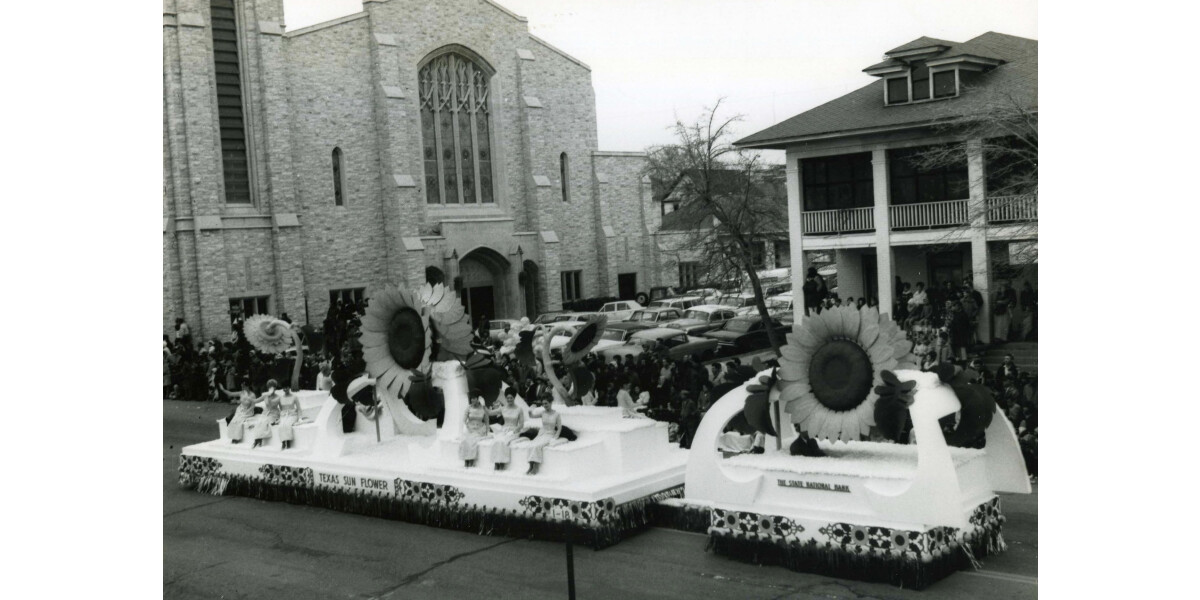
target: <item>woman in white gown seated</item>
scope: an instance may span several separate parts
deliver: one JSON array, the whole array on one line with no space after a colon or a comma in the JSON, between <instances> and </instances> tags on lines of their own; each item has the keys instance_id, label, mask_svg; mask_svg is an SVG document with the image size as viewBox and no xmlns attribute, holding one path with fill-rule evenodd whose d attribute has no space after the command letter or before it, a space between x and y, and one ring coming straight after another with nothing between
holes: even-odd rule
<instances>
[{"instance_id":1,"label":"woman in white gown seated","mask_svg":"<svg viewBox=\"0 0 1200 600\"><path fill-rule=\"evenodd\" d=\"M241 392L237 394L238 404L232 416L228 419L227 433L232 443L240 443L243 437L246 423L255 418L255 407L257 400L248 380L243 380ZM233 393L221 387L222 392L233 397Z\"/></svg>"},{"instance_id":2,"label":"woman in white gown seated","mask_svg":"<svg viewBox=\"0 0 1200 600\"><path fill-rule=\"evenodd\" d=\"M544 458L544 450L546 446L563 443L567 440L560 437L562 429L561 414L554 410L552 398L548 393L542 399L544 410L541 416L541 427L536 437L530 442L529 465L528 475L533 475L537 473Z\"/></svg>"},{"instance_id":3,"label":"woman in white gown seated","mask_svg":"<svg viewBox=\"0 0 1200 600\"><path fill-rule=\"evenodd\" d=\"M294 435L293 426L302 421L301 409L298 397L294 394L292 394L290 389L285 388L279 401L281 409L279 420L278 434L282 444L282 448L286 450L290 448L294 439Z\"/></svg>"},{"instance_id":4,"label":"woman in white gown seated","mask_svg":"<svg viewBox=\"0 0 1200 600\"><path fill-rule=\"evenodd\" d=\"M255 417L249 427L252 436L255 440L253 447L257 448L267 439L271 437L271 426L279 422L282 409L280 398L281 394L277 389L278 383L273 379L267 382L267 390L261 398L264 404L262 413Z\"/></svg>"},{"instance_id":5,"label":"woman in white gown seated","mask_svg":"<svg viewBox=\"0 0 1200 600\"><path fill-rule=\"evenodd\" d=\"M495 426L496 430L493 436L492 455L495 470L505 470L511 459L511 444L522 439L520 435L524 427L524 411L515 404L516 390L510 387L505 390L503 403L498 409L488 412L492 415L501 415L503 423Z\"/></svg>"},{"instance_id":6,"label":"woman in white gown seated","mask_svg":"<svg viewBox=\"0 0 1200 600\"><path fill-rule=\"evenodd\" d=\"M490 435L488 424L488 410L481 392L477 389L471 389L469 393L469 406L464 415L464 423L465 427L464 436L459 448L459 458L464 461L464 467L473 467L478 456L478 443Z\"/></svg>"}]
</instances>

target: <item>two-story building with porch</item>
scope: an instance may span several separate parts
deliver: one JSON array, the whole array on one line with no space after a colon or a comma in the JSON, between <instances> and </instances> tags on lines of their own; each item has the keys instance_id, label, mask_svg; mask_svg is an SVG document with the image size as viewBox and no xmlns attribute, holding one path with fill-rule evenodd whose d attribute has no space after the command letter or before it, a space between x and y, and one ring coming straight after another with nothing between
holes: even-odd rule
<instances>
[{"instance_id":1,"label":"two-story building with porch","mask_svg":"<svg viewBox=\"0 0 1200 600\"><path fill-rule=\"evenodd\" d=\"M1038 41L991 32L961 43L923 37L887 52L884 61L863 70L879 80L735 142L738 147L786 151L787 193L794 287L799 290L813 253L835 254L840 296L876 297L884 311L894 306L902 282L941 286L947 281L959 286L968 276L988 300L980 317L980 339L987 342L991 335L990 300L1005 281L1018 291L1026 280L1036 287L1037 198L1035 157L1032 164L1032 186L1012 194L1012 173L1023 169L1028 182L1030 165L1013 165L1007 155L987 150L1010 142L1013 129L1004 121L1016 114L1032 120L1031 131L1036 137ZM943 157L934 164L928 159L936 153Z\"/></svg>"}]
</instances>

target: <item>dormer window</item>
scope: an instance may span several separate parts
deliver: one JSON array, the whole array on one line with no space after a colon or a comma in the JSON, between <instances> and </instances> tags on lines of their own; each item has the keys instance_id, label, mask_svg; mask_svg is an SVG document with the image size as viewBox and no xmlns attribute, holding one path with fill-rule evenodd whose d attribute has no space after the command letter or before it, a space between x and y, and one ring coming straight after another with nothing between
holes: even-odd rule
<instances>
[{"instance_id":1,"label":"dormer window","mask_svg":"<svg viewBox=\"0 0 1200 600\"><path fill-rule=\"evenodd\" d=\"M971 83L972 79L1002 64L1002 60L964 52L955 52L960 47L965 45L924 37L887 52L885 61L867 68L863 72L885 79L884 99L885 105L901 105L956 97L960 95L963 83Z\"/></svg>"},{"instance_id":2,"label":"dormer window","mask_svg":"<svg viewBox=\"0 0 1200 600\"><path fill-rule=\"evenodd\" d=\"M958 93L958 83L957 68L952 70L938 71L933 74L933 96L937 98L955 97Z\"/></svg>"}]
</instances>

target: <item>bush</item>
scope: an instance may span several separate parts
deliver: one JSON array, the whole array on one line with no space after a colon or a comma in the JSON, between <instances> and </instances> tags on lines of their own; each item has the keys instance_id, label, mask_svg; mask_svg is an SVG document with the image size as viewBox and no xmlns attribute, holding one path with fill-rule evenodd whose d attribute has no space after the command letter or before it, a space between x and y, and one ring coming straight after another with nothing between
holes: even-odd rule
<instances>
[{"instance_id":1,"label":"bush","mask_svg":"<svg viewBox=\"0 0 1200 600\"><path fill-rule=\"evenodd\" d=\"M602 297L588 298L564 302L561 309L566 312L597 312L605 303L617 301L620 298L609 296Z\"/></svg>"}]
</instances>

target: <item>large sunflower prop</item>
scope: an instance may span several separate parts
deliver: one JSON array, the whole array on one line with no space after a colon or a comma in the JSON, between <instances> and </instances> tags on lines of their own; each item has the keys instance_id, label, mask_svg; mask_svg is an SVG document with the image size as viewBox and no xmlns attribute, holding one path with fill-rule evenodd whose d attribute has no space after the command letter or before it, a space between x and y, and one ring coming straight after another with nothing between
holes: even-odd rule
<instances>
[{"instance_id":1,"label":"large sunflower prop","mask_svg":"<svg viewBox=\"0 0 1200 600\"><path fill-rule=\"evenodd\" d=\"M288 323L268 315L254 315L245 320L243 332L247 341L253 346L261 351L273 354L285 352L293 344L296 348L296 353L291 381L291 390L299 390L300 367L303 360L303 345L298 332Z\"/></svg>"},{"instance_id":2,"label":"large sunflower prop","mask_svg":"<svg viewBox=\"0 0 1200 600\"><path fill-rule=\"evenodd\" d=\"M377 380L377 384L396 397L402 397L407 389L415 371L428 372L432 345L429 310L417 296L403 289L382 289L372 296L362 320L360 340L363 347L363 355L368 373Z\"/></svg>"},{"instance_id":3,"label":"large sunflower prop","mask_svg":"<svg viewBox=\"0 0 1200 600\"><path fill-rule=\"evenodd\" d=\"M474 351L471 345L472 331L470 320L456 294L440 283L433 285L425 283L418 293L419 299L429 307L429 315L434 337L434 353L433 360L438 361L455 359L464 360Z\"/></svg>"},{"instance_id":4,"label":"large sunflower prop","mask_svg":"<svg viewBox=\"0 0 1200 600\"><path fill-rule=\"evenodd\" d=\"M578 404L581 397L589 392L594 385L594 377L582 367L577 367L582 360L599 342L600 334L607 322L607 317L603 315L592 315L584 318L585 324L575 331L562 349L562 363L568 373L573 387L569 393L555 372L550 353L550 344L553 337L566 328L558 324L542 337L543 369L549 382L568 405Z\"/></svg>"},{"instance_id":5,"label":"large sunflower prop","mask_svg":"<svg viewBox=\"0 0 1200 600\"><path fill-rule=\"evenodd\" d=\"M782 384L781 401L799 430L811 437L847 441L859 440L868 436L874 423L874 409L878 394L874 388L883 385L882 370L917 369L917 357L911 353L912 344L901 329L887 316L872 308L839 307L803 318L800 325L787 338L788 343L782 347L779 374Z\"/></svg>"}]
</instances>

